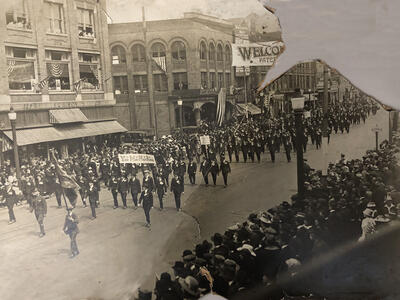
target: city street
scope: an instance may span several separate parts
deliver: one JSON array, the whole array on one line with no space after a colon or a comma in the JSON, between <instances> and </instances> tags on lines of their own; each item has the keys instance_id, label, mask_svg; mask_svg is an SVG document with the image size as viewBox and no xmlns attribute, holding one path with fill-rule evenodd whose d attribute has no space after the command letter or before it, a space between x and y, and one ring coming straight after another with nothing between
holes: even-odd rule
<instances>
[{"instance_id":1,"label":"city street","mask_svg":"<svg viewBox=\"0 0 400 300\"><path fill-rule=\"evenodd\" d=\"M169 270L172 263L177 259L184 249L192 249L196 242L210 237L215 232L222 232L229 226L237 222L242 222L250 212L264 210L285 200L289 200L291 195L296 192L296 157L292 153L292 162L287 164L284 153L278 154L276 164L271 163L267 151L261 163L231 163L232 171L227 189L222 186L222 175L218 179L218 186L204 187L200 173L196 174L199 185L191 186L187 183L185 188L183 212L176 212L172 195L169 192L164 204L167 208L163 211L158 210L159 205L156 195L151 213L151 229L144 227L145 222L143 209L133 210L130 196L128 209L113 209L111 193L104 188L101 193L101 206L96 220L90 220L90 208L82 208L79 199L76 212L80 218L80 233L77 239L81 254L73 259L69 259L69 237L62 232L66 210L56 208L56 202L53 198L48 201L48 214L45 219L46 237L39 239L38 234L39 228L34 215L29 213L26 206L15 207L17 222L12 225L7 225L8 219L7 209L0 209L0 289L1 299L85 299L93 296L102 299L128 299L139 286L153 287L156 274ZM375 148L375 133L370 130L377 125L382 129L380 141L388 137L388 114L381 109L376 116L370 116L366 123L351 127L350 134L333 134L329 146L328 161L337 161L342 153L349 159L361 157L366 150ZM311 144L305 156L312 168L320 169L323 165L322 151L318 151Z\"/></svg>"}]
</instances>

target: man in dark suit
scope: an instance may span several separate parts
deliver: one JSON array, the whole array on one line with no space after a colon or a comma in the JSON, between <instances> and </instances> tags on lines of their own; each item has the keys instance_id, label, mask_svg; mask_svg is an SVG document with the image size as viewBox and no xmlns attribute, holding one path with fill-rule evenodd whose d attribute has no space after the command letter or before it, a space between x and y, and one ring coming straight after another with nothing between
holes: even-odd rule
<instances>
[{"instance_id":1,"label":"man in dark suit","mask_svg":"<svg viewBox=\"0 0 400 300\"><path fill-rule=\"evenodd\" d=\"M188 173L189 179L191 184L195 184L196 174L197 168L197 164L191 160L189 162L188 169Z\"/></svg>"},{"instance_id":2,"label":"man in dark suit","mask_svg":"<svg viewBox=\"0 0 400 300\"><path fill-rule=\"evenodd\" d=\"M97 192L97 188L94 183L93 181L89 181L88 189L87 193L91 210L92 214L92 220L96 218L96 213L95 208L96 210Z\"/></svg>"},{"instance_id":3,"label":"man in dark suit","mask_svg":"<svg viewBox=\"0 0 400 300\"><path fill-rule=\"evenodd\" d=\"M150 227L150 211L153 206L153 197L152 193L146 185L143 190L139 199L139 205L143 203L143 207L146 219L146 227Z\"/></svg>"},{"instance_id":4,"label":"man in dark suit","mask_svg":"<svg viewBox=\"0 0 400 300\"><path fill-rule=\"evenodd\" d=\"M119 186L117 177L113 176L112 176L109 184L109 188L107 189L111 190L111 192L113 197L114 203L114 207L112 208L116 209L118 206L118 186Z\"/></svg>"},{"instance_id":5,"label":"man in dark suit","mask_svg":"<svg viewBox=\"0 0 400 300\"><path fill-rule=\"evenodd\" d=\"M231 171L230 165L228 161L226 161L225 157L222 157L222 160L220 165L220 169L222 173L224 182L224 186L226 189L227 183L228 173L232 172Z\"/></svg>"},{"instance_id":6,"label":"man in dark suit","mask_svg":"<svg viewBox=\"0 0 400 300\"><path fill-rule=\"evenodd\" d=\"M211 162L210 169L210 173L211 173L214 186L216 185L216 182L217 176L220 170L219 171L219 167L218 164L216 160L215 160Z\"/></svg>"},{"instance_id":7,"label":"man in dark suit","mask_svg":"<svg viewBox=\"0 0 400 300\"><path fill-rule=\"evenodd\" d=\"M69 235L71 242L71 255L70 257L72 258L79 254L79 251L77 246L76 237L79 232L78 224L79 222L77 215L73 212L73 208L71 207L69 208L68 208L63 229L64 233L68 235Z\"/></svg>"},{"instance_id":8,"label":"man in dark suit","mask_svg":"<svg viewBox=\"0 0 400 300\"><path fill-rule=\"evenodd\" d=\"M35 189L32 194L32 200L30 210L32 212L34 211L36 219L40 227L40 233L39 237L43 237L45 235L44 224L43 225L44 218L47 213L47 204L45 199L44 196L40 195L37 189Z\"/></svg>"},{"instance_id":9,"label":"man in dark suit","mask_svg":"<svg viewBox=\"0 0 400 300\"><path fill-rule=\"evenodd\" d=\"M131 190L132 199L134 204L134 208L137 209L138 201L138 194L141 193L141 185L139 179L138 180L136 174L134 174L130 180L129 182L130 192Z\"/></svg>"},{"instance_id":10,"label":"man in dark suit","mask_svg":"<svg viewBox=\"0 0 400 300\"><path fill-rule=\"evenodd\" d=\"M202 163L201 161L200 170L202 173L206 186L208 186L208 175L210 167L208 160L204 156Z\"/></svg>"},{"instance_id":11,"label":"man in dark suit","mask_svg":"<svg viewBox=\"0 0 400 300\"><path fill-rule=\"evenodd\" d=\"M184 187L183 183L177 173L175 175L171 182L171 192L175 193L174 194L174 195L176 206L177 211L181 211L181 195L184 191Z\"/></svg>"},{"instance_id":12,"label":"man in dark suit","mask_svg":"<svg viewBox=\"0 0 400 300\"><path fill-rule=\"evenodd\" d=\"M145 173L145 175L143 179L142 186L143 188L147 187L150 193L152 193L154 189L154 183L153 179L150 175L150 171L148 170L146 170Z\"/></svg>"},{"instance_id":13,"label":"man in dark suit","mask_svg":"<svg viewBox=\"0 0 400 300\"><path fill-rule=\"evenodd\" d=\"M129 188L128 178L126 177L125 173L122 173L120 178L119 181L118 189L122 199L123 204L123 208L126 209L127 207L126 199Z\"/></svg>"}]
</instances>

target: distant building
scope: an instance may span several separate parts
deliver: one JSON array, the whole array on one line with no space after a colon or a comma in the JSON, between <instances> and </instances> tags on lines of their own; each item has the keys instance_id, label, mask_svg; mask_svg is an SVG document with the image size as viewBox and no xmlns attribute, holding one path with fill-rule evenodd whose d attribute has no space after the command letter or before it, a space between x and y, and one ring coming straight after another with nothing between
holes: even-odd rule
<instances>
[{"instance_id":1,"label":"distant building","mask_svg":"<svg viewBox=\"0 0 400 300\"><path fill-rule=\"evenodd\" d=\"M125 125L129 121L131 130L143 130L154 135L156 126L160 135L169 133L173 129L180 126L180 118L178 100L183 100L183 127L193 127L199 124L200 120L214 120L216 112L216 102L219 89L226 88L228 95L226 117L229 118L233 110L234 98L230 95L230 88L234 79L231 64L231 45L233 38L233 25L226 21L196 13L185 13L184 18L155 21L125 23L109 25L109 38L112 61L112 70L115 96L117 100L118 115Z\"/></svg>"},{"instance_id":2,"label":"distant building","mask_svg":"<svg viewBox=\"0 0 400 300\"><path fill-rule=\"evenodd\" d=\"M7 113L12 105L17 114L17 138L22 154L46 154L46 150L50 147L58 148L61 153L68 156L68 151L82 149L82 143L85 139L126 130L115 120L113 111L115 102L112 91L111 68L108 37L108 29L105 11L106 0L11 0L3 3L3 9L0 15L0 87L0 122L3 150L11 149L12 137Z\"/></svg>"}]
</instances>

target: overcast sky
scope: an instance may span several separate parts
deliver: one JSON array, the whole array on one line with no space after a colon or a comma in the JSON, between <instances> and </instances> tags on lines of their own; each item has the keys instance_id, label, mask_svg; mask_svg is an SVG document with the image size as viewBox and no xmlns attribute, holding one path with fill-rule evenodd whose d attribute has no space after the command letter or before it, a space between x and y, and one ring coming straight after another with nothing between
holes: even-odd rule
<instances>
[{"instance_id":1,"label":"overcast sky","mask_svg":"<svg viewBox=\"0 0 400 300\"><path fill-rule=\"evenodd\" d=\"M107 0L107 10L114 23L140 21L142 20L141 7L145 7L147 20L158 20L176 18L182 18L184 12L197 12L222 18L224 19L238 17L245 17L251 13L264 14L269 20L271 31L275 30L279 30L279 26L276 17L263 8L262 4L256 0Z\"/></svg>"}]
</instances>

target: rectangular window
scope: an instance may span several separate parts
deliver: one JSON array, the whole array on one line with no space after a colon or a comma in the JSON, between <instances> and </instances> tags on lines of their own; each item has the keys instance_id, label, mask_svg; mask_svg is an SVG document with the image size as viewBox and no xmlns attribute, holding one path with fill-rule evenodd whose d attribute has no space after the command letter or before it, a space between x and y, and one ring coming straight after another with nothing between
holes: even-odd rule
<instances>
[{"instance_id":1,"label":"rectangular window","mask_svg":"<svg viewBox=\"0 0 400 300\"><path fill-rule=\"evenodd\" d=\"M47 74L49 77L48 86L49 90L58 91L63 91L71 90L71 85L70 62L70 54L66 52L52 51L46 51L46 58Z\"/></svg>"},{"instance_id":2,"label":"rectangular window","mask_svg":"<svg viewBox=\"0 0 400 300\"><path fill-rule=\"evenodd\" d=\"M133 75L133 77L135 93L144 93L148 92L148 84L147 75Z\"/></svg>"},{"instance_id":3,"label":"rectangular window","mask_svg":"<svg viewBox=\"0 0 400 300\"><path fill-rule=\"evenodd\" d=\"M207 89L208 87L208 73L206 72L201 72L201 88L203 89Z\"/></svg>"},{"instance_id":4,"label":"rectangular window","mask_svg":"<svg viewBox=\"0 0 400 300\"><path fill-rule=\"evenodd\" d=\"M113 79L114 88L114 92L116 95L121 94L129 94L128 87L128 83L127 76L114 76Z\"/></svg>"},{"instance_id":5,"label":"rectangular window","mask_svg":"<svg viewBox=\"0 0 400 300\"><path fill-rule=\"evenodd\" d=\"M173 73L174 86L174 90L184 90L188 89L188 80L186 71L181 73Z\"/></svg>"},{"instance_id":6,"label":"rectangular window","mask_svg":"<svg viewBox=\"0 0 400 300\"><path fill-rule=\"evenodd\" d=\"M216 73L212 72L210 72L210 89L215 89L216 87Z\"/></svg>"},{"instance_id":7,"label":"rectangular window","mask_svg":"<svg viewBox=\"0 0 400 300\"><path fill-rule=\"evenodd\" d=\"M60 4L52 2L45 2L45 11L48 22L48 32L53 33L65 33L64 13L62 4Z\"/></svg>"},{"instance_id":8,"label":"rectangular window","mask_svg":"<svg viewBox=\"0 0 400 300\"><path fill-rule=\"evenodd\" d=\"M90 9L86 9L78 8L78 13L79 19L78 28L79 36L82 37L86 37L93 38L95 37L94 20L94 11Z\"/></svg>"},{"instance_id":9,"label":"rectangular window","mask_svg":"<svg viewBox=\"0 0 400 300\"><path fill-rule=\"evenodd\" d=\"M229 73L225 73L225 75L226 79L225 77L226 83L225 81L226 85L226 88L230 88L231 84L231 74Z\"/></svg>"},{"instance_id":10,"label":"rectangular window","mask_svg":"<svg viewBox=\"0 0 400 300\"><path fill-rule=\"evenodd\" d=\"M101 74L99 68L100 70L99 60L100 62L99 55L95 54L79 53L79 69L81 84L81 89L86 90L101 90L101 83L100 78Z\"/></svg>"},{"instance_id":11,"label":"rectangular window","mask_svg":"<svg viewBox=\"0 0 400 300\"><path fill-rule=\"evenodd\" d=\"M218 74L218 88L220 88L224 87L224 79L223 74L224 73L220 72Z\"/></svg>"},{"instance_id":12,"label":"rectangular window","mask_svg":"<svg viewBox=\"0 0 400 300\"><path fill-rule=\"evenodd\" d=\"M6 47L7 59L7 70L9 86L9 90L28 91L33 91L36 83L36 51L31 49L18 48Z\"/></svg>"},{"instance_id":13,"label":"rectangular window","mask_svg":"<svg viewBox=\"0 0 400 300\"><path fill-rule=\"evenodd\" d=\"M155 91L162 92L168 91L168 87L167 78L165 74L155 74L153 75L154 89Z\"/></svg>"},{"instance_id":14,"label":"rectangular window","mask_svg":"<svg viewBox=\"0 0 400 300\"><path fill-rule=\"evenodd\" d=\"M30 30L31 28L31 24L28 15L28 9L27 0L11 0L6 2L3 8L5 10L6 18L6 23L8 28L12 28L25 29Z\"/></svg>"}]
</instances>

